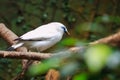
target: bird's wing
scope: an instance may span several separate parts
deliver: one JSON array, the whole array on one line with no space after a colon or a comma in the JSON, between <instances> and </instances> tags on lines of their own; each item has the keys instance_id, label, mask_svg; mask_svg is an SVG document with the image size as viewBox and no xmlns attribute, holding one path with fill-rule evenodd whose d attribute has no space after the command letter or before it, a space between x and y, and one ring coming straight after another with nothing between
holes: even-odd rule
<instances>
[{"instance_id":1,"label":"bird's wing","mask_svg":"<svg viewBox=\"0 0 120 80\"><path fill-rule=\"evenodd\" d=\"M43 30L33 30L29 32L28 32L25 34L14 40L17 41L40 41L47 40L57 35L55 31L49 30L44 29L46 30L41 29Z\"/></svg>"}]
</instances>

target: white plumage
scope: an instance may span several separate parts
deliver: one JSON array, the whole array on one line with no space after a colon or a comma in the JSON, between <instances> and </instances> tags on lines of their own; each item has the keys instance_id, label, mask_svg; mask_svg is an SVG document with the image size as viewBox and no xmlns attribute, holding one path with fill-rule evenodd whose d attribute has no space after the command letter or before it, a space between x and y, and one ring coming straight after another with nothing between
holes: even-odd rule
<instances>
[{"instance_id":1,"label":"white plumage","mask_svg":"<svg viewBox=\"0 0 120 80\"><path fill-rule=\"evenodd\" d=\"M19 42L17 42L17 43L13 45L9 48L8 49L8 50L15 49L19 47L24 46L31 50L34 50L43 51L49 48L61 40L64 33L65 32L67 32L69 34L66 27L61 23L57 22L53 22L45 25L43 25L33 30L28 32L16 39L14 40Z\"/></svg>"}]
</instances>

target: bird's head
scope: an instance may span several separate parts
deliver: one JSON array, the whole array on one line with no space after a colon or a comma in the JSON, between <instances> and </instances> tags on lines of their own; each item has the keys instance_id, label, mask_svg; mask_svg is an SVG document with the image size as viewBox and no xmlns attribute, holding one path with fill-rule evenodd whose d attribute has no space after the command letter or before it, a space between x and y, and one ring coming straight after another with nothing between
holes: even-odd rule
<instances>
[{"instance_id":1,"label":"bird's head","mask_svg":"<svg viewBox=\"0 0 120 80\"><path fill-rule=\"evenodd\" d=\"M60 27L64 30L63 31L69 35L70 35L70 34L65 26Z\"/></svg>"},{"instance_id":2,"label":"bird's head","mask_svg":"<svg viewBox=\"0 0 120 80\"><path fill-rule=\"evenodd\" d=\"M70 34L67 29L66 26L61 23L57 22L53 22L50 24L53 24L55 28L59 31L63 33L67 33L69 36Z\"/></svg>"}]
</instances>

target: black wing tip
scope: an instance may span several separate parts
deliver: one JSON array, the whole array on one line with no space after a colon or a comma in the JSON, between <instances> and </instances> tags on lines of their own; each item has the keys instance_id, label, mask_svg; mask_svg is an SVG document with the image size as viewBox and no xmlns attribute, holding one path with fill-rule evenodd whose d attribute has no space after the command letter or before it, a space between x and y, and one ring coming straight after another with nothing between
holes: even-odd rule
<instances>
[{"instance_id":1,"label":"black wing tip","mask_svg":"<svg viewBox=\"0 0 120 80\"><path fill-rule=\"evenodd\" d=\"M15 39L13 40L15 41L22 40L20 37Z\"/></svg>"},{"instance_id":2,"label":"black wing tip","mask_svg":"<svg viewBox=\"0 0 120 80\"><path fill-rule=\"evenodd\" d=\"M9 47L9 48L5 50L7 51L14 51L15 50L14 47Z\"/></svg>"}]
</instances>

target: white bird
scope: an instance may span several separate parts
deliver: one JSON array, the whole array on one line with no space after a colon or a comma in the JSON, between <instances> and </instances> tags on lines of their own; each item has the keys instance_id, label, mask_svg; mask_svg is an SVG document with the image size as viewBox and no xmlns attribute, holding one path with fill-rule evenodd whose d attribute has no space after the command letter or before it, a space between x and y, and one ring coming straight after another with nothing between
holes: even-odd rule
<instances>
[{"instance_id":1,"label":"white bird","mask_svg":"<svg viewBox=\"0 0 120 80\"><path fill-rule=\"evenodd\" d=\"M40 51L40 52L45 50L51 47L61 40L64 33L64 32L68 33L69 36L69 33L67 29L62 23L57 22L53 22L45 25L43 25L33 30L28 32L16 39L13 41L18 41L17 43L12 45L12 46L7 49L8 50L13 50L18 48L22 46L24 46L28 48L30 50L35 50Z\"/></svg>"}]
</instances>

